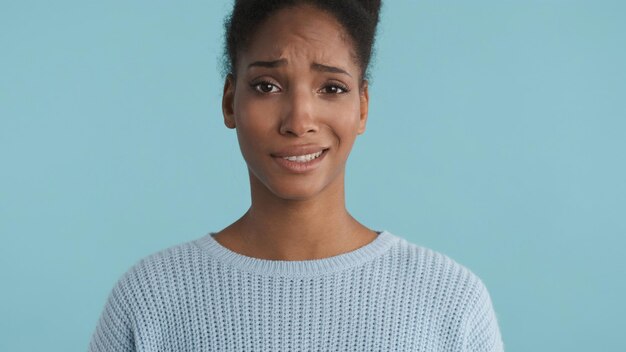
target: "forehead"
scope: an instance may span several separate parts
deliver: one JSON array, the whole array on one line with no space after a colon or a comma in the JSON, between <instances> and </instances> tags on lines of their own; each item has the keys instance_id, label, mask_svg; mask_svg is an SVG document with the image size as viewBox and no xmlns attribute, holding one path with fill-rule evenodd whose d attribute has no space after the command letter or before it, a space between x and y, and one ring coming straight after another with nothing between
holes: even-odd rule
<instances>
[{"instance_id":1,"label":"forehead","mask_svg":"<svg viewBox=\"0 0 626 352\"><path fill-rule=\"evenodd\" d=\"M247 62L257 60L274 60L280 58L284 58L296 60L321 62L337 64L356 71L358 65L352 41L341 24L332 14L308 5L290 7L279 10L266 19L259 27L251 38L246 49L240 55L240 67Z\"/></svg>"}]
</instances>

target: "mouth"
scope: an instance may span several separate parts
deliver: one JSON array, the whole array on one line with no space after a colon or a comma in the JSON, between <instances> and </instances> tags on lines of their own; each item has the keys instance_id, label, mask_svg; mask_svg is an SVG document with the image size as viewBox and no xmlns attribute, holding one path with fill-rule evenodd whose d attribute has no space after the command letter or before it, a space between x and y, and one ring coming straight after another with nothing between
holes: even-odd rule
<instances>
[{"instance_id":1,"label":"mouth","mask_svg":"<svg viewBox=\"0 0 626 352\"><path fill-rule=\"evenodd\" d=\"M321 163L324 158L328 152L329 147L318 152L309 154L288 156L281 157L277 156L273 156L273 159L281 166L286 170L293 173L303 173L311 171L317 168Z\"/></svg>"},{"instance_id":2,"label":"mouth","mask_svg":"<svg viewBox=\"0 0 626 352\"><path fill-rule=\"evenodd\" d=\"M328 150L328 148L327 148L318 152L309 154L300 155L288 156L282 157L283 159L300 163L305 163L320 157L320 156Z\"/></svg>"}]
</instances>

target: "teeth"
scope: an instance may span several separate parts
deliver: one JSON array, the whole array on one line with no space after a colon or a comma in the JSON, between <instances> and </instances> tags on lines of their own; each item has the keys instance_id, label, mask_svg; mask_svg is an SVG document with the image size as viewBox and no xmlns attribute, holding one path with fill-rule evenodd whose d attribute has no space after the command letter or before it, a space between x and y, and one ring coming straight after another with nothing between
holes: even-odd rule
<instances>
[{"instance_id":1,"label":"teeth","mask_svg":"<svg viewBox=\"0 0 626 352\"><path fill-rule=\"evenodd\" d=\"M295 156L283 157L283 158L291 161L302 162L307 162L314 159L318 157L322 154L323 150L319 152L305 155Z\"/></svg>"}]
</instances>

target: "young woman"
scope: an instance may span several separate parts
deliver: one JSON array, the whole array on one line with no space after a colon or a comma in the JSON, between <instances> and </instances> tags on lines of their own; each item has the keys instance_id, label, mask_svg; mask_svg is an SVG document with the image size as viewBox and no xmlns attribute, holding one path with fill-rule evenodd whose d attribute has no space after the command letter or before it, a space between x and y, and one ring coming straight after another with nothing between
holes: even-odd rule
<instances>
[{"instance_id":1,"label":"young woman","mask_svg":"<svg viewBox=\"0 0 626 352\"><path fill-rule=\"evenodd\" d=\"M226 72L222 106L225 126L236 130L241 151L248 166L252 204L244 215L225 229L159 252L141 260L122 276L110 295L90 343L90 351L503 351L498 324L487 289L475 274L443 254L410 243L387 231L373 231L352 217L345 207L344 180L346 161L357 136L365 131L369 101L367 72L381 1L300 1L236 0L232 14L226 21Z\"/></svg>"}]
</instances>

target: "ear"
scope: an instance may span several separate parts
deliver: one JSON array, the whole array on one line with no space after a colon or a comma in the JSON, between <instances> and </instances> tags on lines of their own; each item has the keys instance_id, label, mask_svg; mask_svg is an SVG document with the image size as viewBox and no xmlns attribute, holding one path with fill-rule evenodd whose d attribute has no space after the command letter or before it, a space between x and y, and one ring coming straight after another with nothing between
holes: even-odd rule
<instances>
[{"instance_id":1,"label":"ear","mask_svg":"<svg viewBox=\"0 0 626 352\"><path fill-rule=\"evenodd\" d=\"M358 132L359 135L365 132L366 124L368 116L369 95L368 90L368 81L364 79L362 87L359 92L360 96L360 116Z\"/></svg>"},{"instance_id":2,"label":"ear","mask_svg":"<svg viewBox=\"0 0 626 352\"><path fill-rule=\"evenodd\" d=\"M235 80L232 74L228 74L225 80L223 92L222 103L222 107L225 127L232 129L236 127L234 115L234 106L235 84Z\"/></svg>"}]
</instances>

